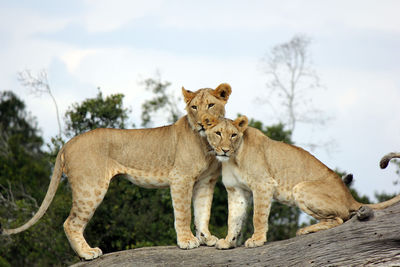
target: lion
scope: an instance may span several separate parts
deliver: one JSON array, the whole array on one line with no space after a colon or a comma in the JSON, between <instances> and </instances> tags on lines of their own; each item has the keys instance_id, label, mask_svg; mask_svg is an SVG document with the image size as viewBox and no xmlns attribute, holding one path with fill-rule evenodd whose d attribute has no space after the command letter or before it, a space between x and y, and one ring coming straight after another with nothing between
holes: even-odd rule
<instances>
[{"instance_id":1,"label":"lion","mask_svg":"<svg viewBox=\"0 0 400 267\"><path fill-rule=\"evenodd\" d=\"M382 209L400 201L400 195L379 204L362 204L356 201L340 177L308 152L298 147L270 139L257 129L248 126L248 117L242 116L233 121L228 119L221 119L205 113L202 118L207 139L215 154L217 159L222 162L222 178L228 194L228 234L224 239L220 239L215 246L219 249L226 249L235 247L246 212L247 205L253 196L254 210L253 219L254 233L245 243L245 247L256 247L261 246L267 241L268 219L272 198L285 204L298 206L301 210L319 221L315 224L298 230L297 235L301 235L331 228L341 224L348 219L357 211L367 213L371 209Z\"/></svg>"},{"instance_id":2,"label":"lion","mask_svg":"<svg viewBox=\"0 0 400 267\"><path fill-rule=\"evenodd\" d=\"M204 128L201 122L201 117L205 114L221 117L225 115L225 106L231 93L230 84L222 83L215 89L208 88L200 89L194 92L182 88L187 114L172 125L157 128L124 130L118 129L97 129L84 133L73 138L62 147L57 156L53 174L47 193L38 211L27 223L16 229L3 229L2 234L6 235L15 234L27 229L37 222L44 214L49 206L56 192L62 173L68 176L68 180L72 191L72 207L70 213L63 226L71 246L76 253L83 259L90 260L102 255L101 248L91 248L83 236L84 229L106 194L110 182L116 175L123 175L130 181L136 185L148 188L161 188L170 187L175 220L174 224L177 235L177 245L183 249L191 249L203 244L213 247L218 239L210 233L208 227L214 187L221 171L221 165L209 151L209 146L204 135ZM196 238L191 231L191 201L193 196L193 200L196 234Z\"/></svg>"}]
</instances>

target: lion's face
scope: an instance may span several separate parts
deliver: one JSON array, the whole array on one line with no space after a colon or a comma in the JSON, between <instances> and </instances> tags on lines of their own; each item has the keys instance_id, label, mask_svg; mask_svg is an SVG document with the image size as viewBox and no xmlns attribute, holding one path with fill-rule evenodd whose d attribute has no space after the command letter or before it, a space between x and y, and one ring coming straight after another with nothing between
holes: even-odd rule
<instances>
[{"instance_id":1,"label":"lion's face","mask_svg":"<svg viewBox=\"0 0 400 267\"><path fill-rule=\"evenodd\" d=\"M248 124L248 119L244 116L239 117L234 121L227 119L219 119L210 115L204 115L202 118L202 122L204 126L207 139L210 145L213 149L216 155L216 158L220 161L228 161L231 156L238 150L241 144L244 132L247 128Z\"/></svg>"},{"instance_id":2,"label":"lion's face","mask_svg":"<svg viewBox=\"0 0 400 267\"><path fill-rule=\"evenodd\" d=\"M183 88L182 89L183 96L186 103L186 109L190 126L202 136L205 136L205 129L202 123L202 116L207 115L211 115L217 118L222 118L225 114L225 105L231 93L231 89L230 85L225 83L220 85L215 89L200 89L195 92L192 92Z\"/></svg>"}]
</instances>

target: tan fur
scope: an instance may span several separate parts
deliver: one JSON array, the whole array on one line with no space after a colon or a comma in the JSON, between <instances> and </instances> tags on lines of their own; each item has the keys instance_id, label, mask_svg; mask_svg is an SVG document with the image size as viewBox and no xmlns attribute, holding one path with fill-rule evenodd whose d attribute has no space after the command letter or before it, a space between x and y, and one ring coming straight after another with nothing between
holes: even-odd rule
<instances>
[{"instance_id":1,"label":"tan fur","mask_svg":"<svg viewBox=\"0 0 400 267\"><path fill-rule=\"evenodd\" d=\"M254 228L254 235L244 243L246 247L256 247L265 244L268 227L268 218L272 199L291 205L296 205L302 210L319 221L319 223L300 229L297 234L305 234L331 228L340 224L349 219L351 213L357 210L363 205L354 199L340 177L308 152L295 146L271 140L260 131L254 128L248 127L248 120L244 115L233 121L226 119L217 119L209 115L204 115L203 120L206 130L207 140L215 152L217 157L222 163L223 182L228 192L228 205L229 209L227 237L218 241L217 248L224 249L236 246L237 237L240 231L246 208L250 195L253 194L254 210L253 220ZM383 203L365 205L373 208L384 208L400 200L400 195Z\"/></svg>"},{"instance_id":2,"label":"tan fur","mask_svg":"<svg viewBox=\"0 0 400 267\"><path fill-rule=\"evenodd\" d=\"M182 88L188 114L172 125L150 129L121 130L117 129L97 129L77 136L72 139L62 148L58 154L52 179L46 196L39 210L29 222L17 229L4 229L2 234L14 234L29 228L41 218L50 204L55 194L62 172L67 175L71 187L73 201L70 214L64 224L65 232L72 247L81 258L88 259L93 259L103 254L99 248L91 248L87 243L83 235L84 229L106 194L111 179L117 175L122 174L134 184L149 188L170 187L174 211L178 247L185 249L195 248L201 244L214 245L218 239L210 233L208 227L213 192L216 181L220 174L221 165L209 151L207 140L199 135L205 131L200 121L204 113L223 118L225 112L225 105L231 91L229 84L222 84L214 90L207 88L192 92ZM192 233L190 228L191 216L191 203L193 195L193 201L197 239Z\"/></svg>"}]
</instances>

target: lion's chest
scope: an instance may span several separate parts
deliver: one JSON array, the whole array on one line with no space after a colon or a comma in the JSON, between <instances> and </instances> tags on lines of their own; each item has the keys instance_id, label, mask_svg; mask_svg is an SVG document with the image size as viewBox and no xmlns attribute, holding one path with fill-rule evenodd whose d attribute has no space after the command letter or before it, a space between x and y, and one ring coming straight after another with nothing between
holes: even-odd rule
<instances>
[{"instance_id":1,"label":"lion's chest","mask_svg":"<svg viewBox=\"0 0 400 267\"><path fill-rule=\"evenodd\" d=\"M235 165L229 162L224 162L222 165L222 180L226 188L233 187L239 187L244 189L248 191L251 191L248 181L246 181L243 177L242 173L239 168Z\"/></svg>"}]
</instances>

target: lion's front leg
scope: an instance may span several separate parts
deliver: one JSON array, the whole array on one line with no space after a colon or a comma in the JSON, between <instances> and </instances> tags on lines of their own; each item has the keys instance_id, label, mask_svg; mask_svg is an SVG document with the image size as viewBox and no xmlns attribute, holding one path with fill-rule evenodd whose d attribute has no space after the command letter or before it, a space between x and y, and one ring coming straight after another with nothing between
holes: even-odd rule
<instances>
[{"instance_id":1,"label":"lion's front leg","mask_svg":"<svg viewBox=\"0 0 400 267\"><path fill-rule=\"evenodd\" d=\"M175 222L175 228L177 235L177 242L178 246L182 249L190 249L198 247L200 244L199 240L195 237L191 231L190 227L191 221L191 203L193 187L194 182L189 178L183 179L175 180L170 186L170 188L174 212Z\"/></svg>"},{"instance_id":2,"label":"lion's front leg","mask_svg":"<svg viewBox=\"0 0 400 267\"><path fill-rule=\"evenodd\" d=\"M196 236L199 240L201 244L204 244L208 246L214 246L218 240L218 238L212 235L209 230L209 224L211 208L213 196L215 185L219 176L219 172L218 174L205 179L199 181L195 184L193 192L193 198L194 216L196 231Z\"/></svg>"},{"instance_id":3,"label":"lion's front leg","mask_svg":"<svg viewBox=\"0 0 400 267\"><path fill-rule=\"evenodd\" d=\"M245 242L245 246L249 248L262 246L267 240L266 236L268 229L268 219L270 211L273 194L275 186L268 186L268 182L266 186L265 184L255 186L253 190L253 199L254 207L253 220L254 232L251 238L250 238Z\"/></svg>"},{"instance_id":4,"label":"lion's front leg","mask_svg":"<svg viewBox=\"0 0 400 267\"><path fill-rule=\"evenodd\" d=\"M221 239L217 241L216 248L219 249L227 249L232 248L237 246L237 240L241 230L243 222L246 217L246 212L249 201L251 197L250 192L246 191L239 187L226 187L228 195L228 233L225 239Z\"/></svg>"}]
</instances>

